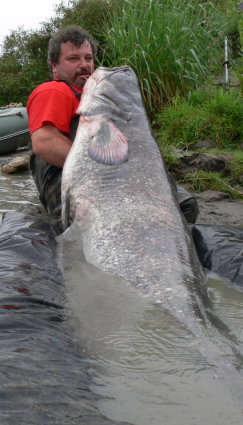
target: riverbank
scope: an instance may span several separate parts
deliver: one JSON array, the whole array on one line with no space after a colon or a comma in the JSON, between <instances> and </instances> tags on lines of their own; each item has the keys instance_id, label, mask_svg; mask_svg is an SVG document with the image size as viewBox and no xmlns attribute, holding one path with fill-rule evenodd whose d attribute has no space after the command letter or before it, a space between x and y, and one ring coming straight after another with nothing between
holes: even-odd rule
<instances>
[{"instance_id":1,"label":"riverbank","mask_svg":"<svg viewBox=\"0 0 243 425\"><path fill-rule=\"evenodd\" d=\"M200 193L194 193L198 201L199 207L199 214L196 223L200 224L217 225L215 224L232 226L239 227L243 227L243 200L234 200L230 199L228 194L223 192L208 190ZM0 156L0 170L2 166L7 164L11 161L21 156L23 157L24 169L27 170L26 160L26 156L29 155L29 151L23 150L16 153L9 155L4 156ZM23 171L20 169L16 175L16 176ZM0 172L3 174L3 171Z\"/></svg>"},{"instance_id":2,"label":"riverbank","mask_svg":"<svg viewBox=\"0 0 243 425\"><path fill-rule=\"evenodd\" d=\"M230 199L226 193L215 191L208 190L203 192L195 194L197 198L199 206L199 214L196 222L197 224L220 225L239 227L243 228L243 200L234 200Z\"/></svg>"}]
</instances>

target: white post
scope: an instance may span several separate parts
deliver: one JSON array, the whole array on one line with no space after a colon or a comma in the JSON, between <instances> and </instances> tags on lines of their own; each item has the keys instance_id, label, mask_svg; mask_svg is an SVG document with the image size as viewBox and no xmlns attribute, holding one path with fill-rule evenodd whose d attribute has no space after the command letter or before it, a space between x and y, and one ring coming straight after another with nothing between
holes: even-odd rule
<instances>
[{"instance_id":1,"label":"white post","mask_svg":"<svg viewBox=\"0 0 243 425\"><path fill-rule=\"evenodd\" d=\"M225 63L224 61L225 65L225 83L228 83L228 76L229 78L228 71L228 46L227 35L225 38Z\"/></svg>"}]
</instances>

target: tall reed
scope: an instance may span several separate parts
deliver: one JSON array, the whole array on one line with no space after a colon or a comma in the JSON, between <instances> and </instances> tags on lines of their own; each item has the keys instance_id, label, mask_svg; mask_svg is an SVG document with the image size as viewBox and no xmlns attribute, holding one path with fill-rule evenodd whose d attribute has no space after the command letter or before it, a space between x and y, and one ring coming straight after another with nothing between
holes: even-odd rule
<instances>
[{"instance_id":1,"label":"tall reed","mask_svg":"<svg viewBox=\"0 0 243 425\"><path fill-rule=\"evenodd\" d=\"M106 36L107 42L106 55L109 66L119 66L125 63L133 68L138 77L144 102L150 117L159 111L164 104L170 102L173 97L179 94L186 94L192 89L196 88L212 69L222 64L220 43L222 42L222 31L214 6L209 2L200 4L194 0L189 1L181 0L119 0L119 10L114 9L109 15L109 23L106 28Z\"/></svg>"}]
</instances>

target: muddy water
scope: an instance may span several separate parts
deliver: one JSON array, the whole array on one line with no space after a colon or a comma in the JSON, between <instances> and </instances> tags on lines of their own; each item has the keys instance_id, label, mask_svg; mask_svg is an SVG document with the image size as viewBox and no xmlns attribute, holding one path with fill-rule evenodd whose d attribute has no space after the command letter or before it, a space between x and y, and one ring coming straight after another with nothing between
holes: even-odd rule
<instances>
[{"instance_id":1,"label":"muddy water","mask_svg":"<svg viewBox=\"0 0 243 425\"><path fill-rule=\"evenodd\" d=\"M6 211L13 210L17 209L20 206L30 203L37 205L39 205L39 201L37 192L36 187L32 178L28 172L20 174L5 174L0 171L0 214Z\"/></svg>"},{"instance_id":2,"label":"muddy water","mask_svg":"<svg viewBox=\"0 0 243 425\"><path fill-rule=\"evenodd\" d=\"M81 255L81 248L77 239L76 243L71 237L71 241L65 240L62 250L64 254L64 272L69 309L73 312L72 327L85 349L90 360L90 369L92 373L91 387L93 392L103 397L96 403L101 412L112 420L125 421L134 425L158 425L162 424L199 425L205 423L214 425L241 424L243 419L242 400L243 379L240 373L228 373L226 364L235 362L234 356L225 358L225 369L207 360L210 348L206 346L203 354L199 348L199 341L186 330L181 327L169 314L142 297L120 280L103 274L85 262ZM242 308L243 294L230 289L220 280L209 277L210 293L215 305L215 309L220 318L225 319L227 324L233 332L237 341L239 351L243 354L243 337L242 333L243 315Z\"/></svg>"},{"instance_id":3,"label":"muddy water","mask_svg":"<svg viewBox=\"0 0 243 425\"><path fill-rule=\"evenodd\" d=\"M36 191L29 174L18 176L0 176L0 209L4 214L0 227L0 369L0 425L9 425L112 425L118 422L109 420L97 407L96 402L100 397L91 391L90 384L89 364L82 347L73 334L72 328L68 325L67 316L72 316L65 308L66 301L63 277L57 262L57 246L55 237L59 231L58 225L45 215L36 213L33 216L16 210L16 208L30 202L38 204Z\"/></svg>"},{"instance_id":4,"label":"muddy water","mask_svg":"<svg viewBox=\"0 0 243 425\"><path fill-rule=\"evenodd\" d=\"M10 402L5 402L3 390L0 395L5 404L1 414L1 424L45 424L49 423L70 424L95 424L124 422L135 425L200 425L204 423L211 425L241 425L243 420L242 401L243 380L237 371L237 377L223 376L217 365L207 362L207 346L204 355L198 350L197 340L168 314L142 297L118 279L103 274L86 263L82 257L79 243L61 238L61 246L64 282L62 288L56 292L41 269L34 274L45 293L44 301L54 298L65 308L65 316L55 322L47 304L38 317L38 309L28 311L22 318L26 323L26 316L33 327L20 326L21 332L12 324L15 317L15 311L5 311L12 323L9 329L4 328L6 322L2 320L1 347L3 389ZM243 295L214 276L209 278L209 291L217 313L228 325L235 337L239 351L243 353L243 314L242 309ZM39 205L37 194L32 178L27 173L23 175L7 176L0 175L0 213L30 202ZM87 415L82 419L84 410ZM92 398L92 407L88 404ZM48 319L43 322L47 313Z\"/></svg>"}]
</instances>

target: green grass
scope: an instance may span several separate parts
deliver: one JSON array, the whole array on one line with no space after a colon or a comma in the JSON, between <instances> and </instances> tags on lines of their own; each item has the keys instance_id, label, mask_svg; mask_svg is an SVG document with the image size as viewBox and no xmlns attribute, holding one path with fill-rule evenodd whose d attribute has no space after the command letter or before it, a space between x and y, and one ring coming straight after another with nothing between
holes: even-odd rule
<instances>
[{"instance_id":1,"label":"green grass","mask_svg":"<svg viewBox=\"0 0 243 425\"><path fill-rule=\"evenodd\" d=\"M243 199L243 190L242 185L233 185L229 179L223 177L220 173L212 172L208 172L201 170L195 170L194 172L190 173L184 175L182 179L177 182L184 184L190 191L195 192L201 192L208 189L221 191L229 194L232 199Z\"/></svg>"},{"instance_id":2,"label":"green grass","mask_svg":"<svg viewBox=\"0 0 243 425\"><path fill-rule=\"evenodd\" d=\"M242 149L231 153L230 165L231 173L230 180L233 184L235 181L238 185L238 182L241 186L241 193L243 190L243 153Z\"/></svg>"},{"instance_id":3,"label":"green grass","mask_svg":"<svg viewBox=\"0 0 243 425\"><path fill-rule=\"evenodd\" d=\"M221 25L218 19L217 11L211 3L199 3L193 0L189 1L181 0L122 0L122 13L115 11L109 14L110 21L106 28L106 38L107 42L106 55L109 66L118 66L126 64L132 67L136 73L139 81L142 95L149 117L153 119L155 113L160 111L162 107L178 94L186 94L200 84L212 70L221 66L221 56L224 49L221 49L222 37ZM205 13L208 18L204 21Z\"/></svg>"},{"instance_id":4,"label":"green grass","mask_svg":"<svg viewBox=\"0 0 243 425\"><path fill-rule=\"evenodd\" d=\"M179 157L180 151L174 149L174 147L170 145L165 145L161 147L162 155L170 171L177 174L177 182L186 186L190 190L194 192L201 192L208 189L222 191L228 193L232 199L243 199L243 151L239 149L237 150L228 150L215 148L211 149L200 149L200 153L213 153L217 155L221 155L228 158L227 159L228 164L225 170L218 172L208 171L197 169L190 173L182 174L178 175L176 171Z\"/></svg>"},{"instance_id":5,"label":"green grass","mask_svg":"<svg viewBox=\"0 0 243 425\"><path fill-rule=\"evenodd\" d=\"M200 152L204 152L213 153L226 156L228 159L228 165L225 171L218 172L208 171L197 169L190 173L177 175L177 182L186 186L191 192L201 192L208 189L222 191L228 193L232 199L243 199L243 151L239 149L237 150L231 150L219 149L213 148L215 149L201 149ZM178 152L173 150L173 146L166 145L160 148L168 168L173 172L175 170L178 163Z\"/></svg>"},{"instance_id":6,"label":"green grass","mask_svg":"<svg viewBox=\"0 0 243 425\"><path fill-rule=\"evenodd\" d=\"M237 148L242 141L243 131L243 107L240 93L232 90L225 90L221 88L205 91L200 90L190 93L187 98L176 98L171 105L163 109L158 116L158 123L160 127L158 134L158 142L160 146L169 144L185 149L192 148L196 142L209 139L215 147L231 149Z\"/></svg>"},{"instance_id":7,"label":"green grass","mask_svg":"<svg viewBox=\"0 0 243 425\"><path fill-rule=\"evenodd\" d=\"M176 166L178 161L178 150L193 150L195 144L200 141L210 140L212 148L202 148L197 152L209 152L221 155L225 155L228 159L228 164L227 169L221 172L208 172L203 170L197 169L190 173L184 175L176 176L192 191L202 191L207 189L218 190L226 192L233 198L243 199L243 152L241 146L243 139L242 115L243 115L242 101L240 93L236 91L220 88L214 89L192 91L186 98L179 97L175 98L172 105L168 105L158 116L157 142L168 166L172 171L176 170Z\"/></svg>"}]
</instances>

